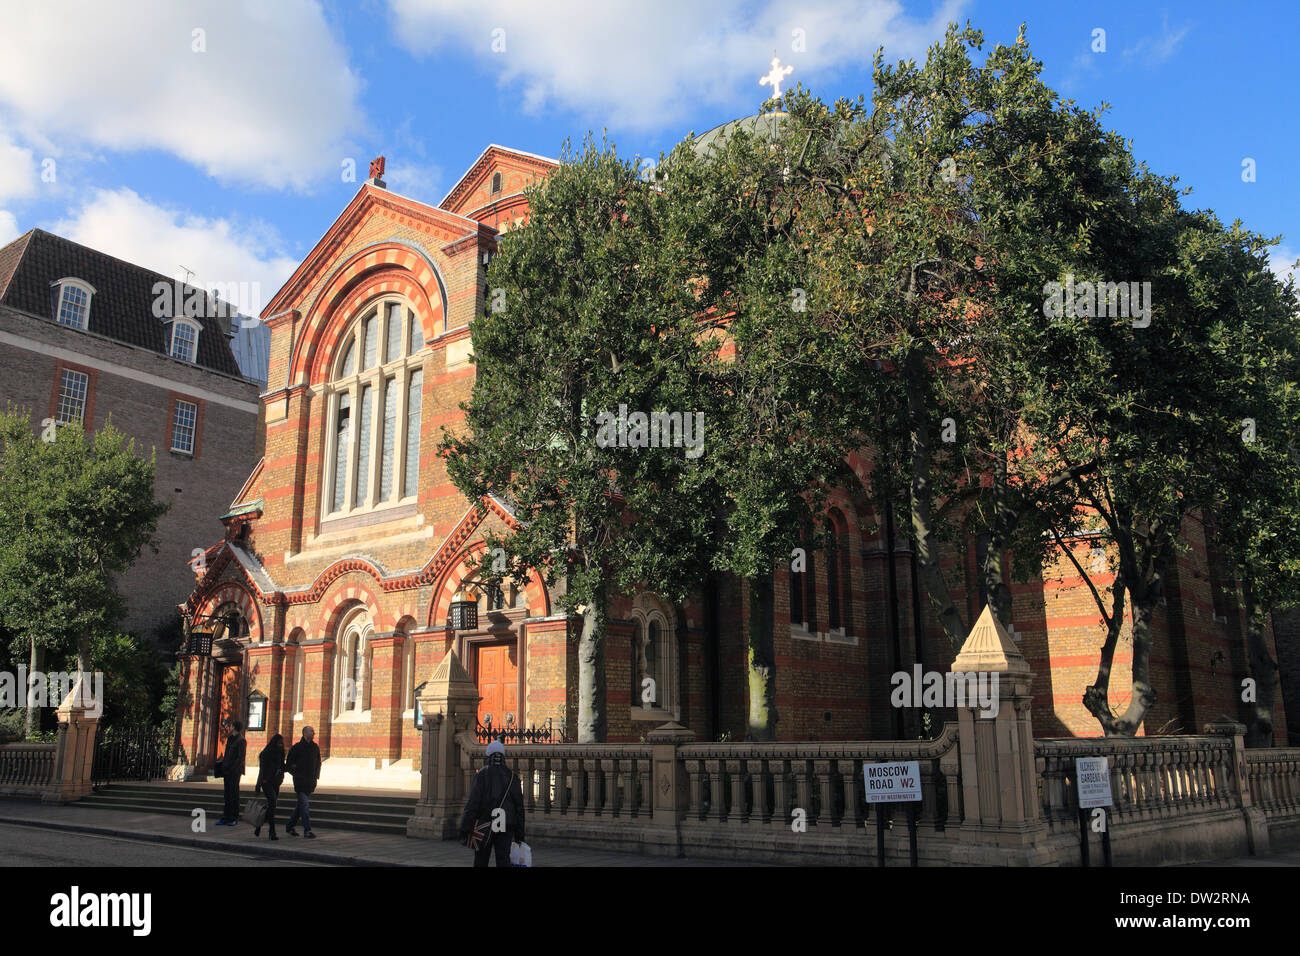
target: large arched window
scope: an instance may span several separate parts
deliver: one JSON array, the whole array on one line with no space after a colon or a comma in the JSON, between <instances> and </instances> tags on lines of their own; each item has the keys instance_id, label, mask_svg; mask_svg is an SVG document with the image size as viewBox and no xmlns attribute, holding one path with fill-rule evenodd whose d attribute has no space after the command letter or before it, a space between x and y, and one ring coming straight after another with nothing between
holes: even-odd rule
<instances>
[{"instance_id":1,"label":"large arched window","mask_svg":"<svg viewBox=\"0 0 1300 956\"><path fill-rule=\"evenodd\" d=\"M327 422L324 516L337 516L415 500L418 488L422 382L421 359L423 336L418 316L404 300L384 299L369 305L342 337L326 394Z\"/></svg>"}]
</instances>

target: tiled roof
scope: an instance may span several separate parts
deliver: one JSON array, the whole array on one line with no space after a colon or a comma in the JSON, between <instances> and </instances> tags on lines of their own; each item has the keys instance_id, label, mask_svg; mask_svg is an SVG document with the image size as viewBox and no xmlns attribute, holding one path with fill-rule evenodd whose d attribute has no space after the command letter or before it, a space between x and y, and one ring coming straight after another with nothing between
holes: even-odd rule
<instances>
[{"instance_id":1,"label":"tiled roof","mask_svg":"<svg viewBox=\"0 0 1300 956\"><path fill-rule=\"evenodd\" d=\"M35 228L0 250L0 304L54 320L54 294L50 284L64 278L82 279L97 290L91 300L88 331L167 355L167 325L153 314L154 286L157 281L175 285L171 278ZM196 365L235 376L242 375L226 334L231 324L229 319L202 317ZM192 287L182 285L183 295L188 295Z\"/></svg>"}]
</instances>

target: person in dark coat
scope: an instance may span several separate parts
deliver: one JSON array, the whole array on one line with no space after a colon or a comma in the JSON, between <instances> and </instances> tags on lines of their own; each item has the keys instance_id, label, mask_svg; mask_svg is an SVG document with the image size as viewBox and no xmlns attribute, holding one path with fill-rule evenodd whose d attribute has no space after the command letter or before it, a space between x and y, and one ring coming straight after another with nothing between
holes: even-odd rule
<instances>
[{"instance_id":1,"label":"person in dark coat","mask_svg":"<svg viewBox=\"0 0 1300 956\"><path fill-rule=\"evenodd\" d=\"M239 815L239 789L240 779L245 770L246 741L242 735L242 723L238 720L233 720L230 725L231 731L228 737L222 760L222 771L224 787L224 815L217 825L236 826Z\"/></svg>"},{"instance_id":2,"label":"person in dark coat","mask_svg":"<svg viewBox=\"0 0 1300 956\"><path fill-rule=\"evenodd\" d=\"M298 835L294 827L301 816L305 837L314 839L309 812L309 795L314 792L320 775L321 765L320 749L314 742L314 728L304 727L301 739L290 748L286 762L286 768L293 778L297 802L286 827L286 832L294 837Z\"/></svg>"},{"instance_id":3,"label":"person in dark coat","mask_svg":"<svg viewBox=\"0 0 1300 956\"><path fill-rule=\"evenodd\" d=\"M489 821L487 836L475 852L474 867L488 867L491 855L495 854L497 867L510 866L510 843L524 841L524 810L521 784L518 777L506 767L504 743L496 739L486 747L487 764L474 778L460 825L460 835L462 843L467 839L476 822ZM494 812L498 807L505 812L496 816L497 823L493 824Z\"/></svg>"},{"instance_id":4,"label":"person in dark coat","mask_svg":"<svg viewBox=\"0 0 1300 956\"><path fill-rule=\"evenodd\" d=\"M269 826L269 840L277 840L275 825L275 815L279 791L282 783L285 766L285 747L282 735L274 734L259 754L259 772L255 788L266 797L267 805L267 814L264 822ZM254 836L260 836L260 824L254 828Z\"/></svg>"}]
</instances>

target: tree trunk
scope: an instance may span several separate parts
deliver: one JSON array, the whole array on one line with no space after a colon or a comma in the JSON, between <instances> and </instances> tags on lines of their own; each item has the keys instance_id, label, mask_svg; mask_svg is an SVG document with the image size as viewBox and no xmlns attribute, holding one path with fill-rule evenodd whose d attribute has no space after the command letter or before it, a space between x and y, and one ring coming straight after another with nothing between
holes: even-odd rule
<instances>
[{"instance_id":1,"label":"tree trunk","mask_svg":"<svg viewBox=\"0 0 1300 956\"><path fill-rule=\"evenodd\" d=\"M32 695L34 688L34 677L38 668L37 647L34 634L30 639L30 646L28 676L28 681L25 718L25 739L31 739L35 728L35 711L32 705Z\"/></svg>"},{"instance_id":2,"label":"tree trunk","mask_svg":"<svg viewBox=\"0 0 1300 956\"><path fill-rule=\"evenodd\" d=\"M1148 574L1141 578L1138 585L1132 589L1134 613L1133 633L1132 694L1129 705L1118 718L1111 714L1108 705L1102 713L1092 711L1101 723L1105 736L1134 737L1148 710L1157 701L1157 695L1150 682L1150 653L1152 645L1151 622L1163 588L1163 573L1157 560Z\"/></svg>"},{"instance_id":3,"label":"tree trunk","mask_svg":"<svg viewBox=\"0 0 1300 956\"><path fill-rule=\"evenodd\" d=\"M1103 733L1109 733L1108 729L1115 719L1110 709L1108 694L1110 676L1112 671L1114 654L1122 628L1125 611L1125 588L1121 575L1117 576L1112 588L1113 599L1111 612L1108 619L1106 637L1102 648L1096 682L1085 689L1083 705L1098 721Z\"/></svg>"},{"instance_id":4,"label":"tree trunk","mask_svg":"<svg viewBox=\"0 0 1300 956\"><path fill-rule=\"evenodd\" d=\"M84 632L77 637L78 661L78 665L79 669L83 674L90 675L92 671L90 636L88 632Z\"/></svg>"},{"instance_id":5,"label":"tree trunk","mask_svg":"<svg viewBox=\"0 0 1300 956\"><path fill-rule=\"evenodd\" d=\"M606 723L604 657L605 632L606 628L605 587L602 581L596 588L590 603L586 605L582 618L583 622L578 651L578 699L577 730L579 743L597 743L606 741Z\"/></svg>"},{"instance_id":6,"label":"tree trunk","mask_svg":"<svg viewBox=\"0 0 1300 956\"><path fill-rule=\"evenodd\" d=\"M988 604L995 616L1009 629L1013 626L1012 595L1005 581L1005 558L1006 544L1013 532L1019 516L1008 500L1006 454L1004 450L998 457L994 471L994 519L982 572L984 578Z\"/></svg>"},{"instance_id":7,"label":"tree trunk","mask_svg":"<svg viewBox=\"0 0 1300 956\"><path fill-rule=\"evenodd\" d=\"M937 545L933 540L934 529L930 497L931 457L929 410L926 404L921 382L920 356L912 355L904 365L908 406L908 422L911 457L911 519L915 552L927 596L934 607L954 652L960 649L967 635L959 613L950 595L939 561Z\"/></svg>"},{"instance_id":8,"label":"tree trunk","mask_svg":"<svg viewBox=\"0 0 1300 956\"><path fill-rule=\"evenodd\" d=\"M771 741L776 739L777 712L775 706L775 670L772 620L773 600L773 582L771 574L749 578L748 653L749 707L747 741Z\"/></svg>"},{"instance_id":9,"label":"tree trunk","mask_svg":"<svg viewBox=\"0 0 1300 956\"><path fill-rule=\"evenodd\" d=\"M1249 672L1255 683L1255 700L1251 708L1251 715L1246 738L1247 747L1269 747L1273 745L1274 720L1273 716L1277 679L1278 666L1269 651L1264 632L1266 609L1259 606L1249 578L1242 581L1242 589L1246 615L1246 632Z\"/></svg>"}]
</instances>

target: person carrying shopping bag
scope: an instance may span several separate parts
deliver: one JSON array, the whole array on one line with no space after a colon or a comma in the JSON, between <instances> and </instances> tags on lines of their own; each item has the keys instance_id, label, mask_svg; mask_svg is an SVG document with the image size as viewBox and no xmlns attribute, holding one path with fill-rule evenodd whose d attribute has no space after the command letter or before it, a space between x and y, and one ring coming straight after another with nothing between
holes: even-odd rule
<instances>
[{"instance_id":1,"label":"person carrying shopping bag","mask_svg":"<svg viewBox=\"0 0 1300 956\"><path fill-rule=\"evenodd\" d=\"M505 765L505 748L501 740L495 740L486 747L487 765L475 776L460 824L461 842L475 850L474 867L488 867L490 856L495 855L497 867L511 866L511 840L522 844L524 837L524 809L521 782Z\"/></svg>"},{"instance_id":2,"label":"person carrying shopping bag","mask_svg":"<svg viewBox=\"0 0 1300 956\"><path fill-rule=\"evenodd\" d=\"M255 790L266 798L266 811L265 822L269 828L269 840L278 840L275 827L275 816L278 794L282 784L285 767L285 747L282 735L274 734L259 754L259 772ZM260 821L254 828L254 836L260 836L261 825Z\"/></svg>"}]
</instances>

